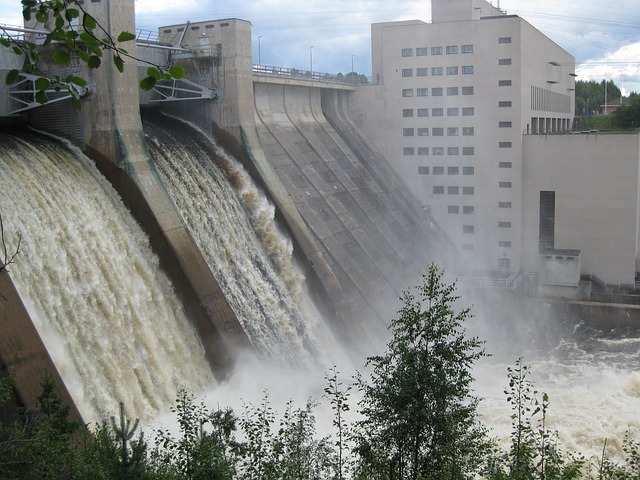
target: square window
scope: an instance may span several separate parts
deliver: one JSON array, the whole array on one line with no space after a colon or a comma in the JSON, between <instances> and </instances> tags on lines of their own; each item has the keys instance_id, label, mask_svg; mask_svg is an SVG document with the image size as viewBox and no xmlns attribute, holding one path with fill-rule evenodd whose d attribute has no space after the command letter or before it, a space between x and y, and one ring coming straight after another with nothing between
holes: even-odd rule
<instances>
[{"instance_id":1,"label":"square window","mask_svg":"<svg viewBox=\"0 0 640 480\"><path fill-rule=\"evenodd\" d=\"M474 206L463 206L463 214L474 214L475 212Z\"/></svg>"},{"instance_id":2,"label":"square window","mask_svg":"<svg viewBox=\"0 0 640 480\"><path fill-rule=\"evenodd\" d=\"M444 167L442 166L434 166L433 169L433 175L444 175Z\"/></svg>"},{"instance_id":3,"label":"square window","mask_svg":"<svg viewBox=\"0 0 640 480\"><path fill-rule=\"evenodd\" d=\"M443 96L444 89L441 87L434 87L436 88L432 88L432 96Z\"/></svg>"},{"instance_id":4,"label":"square window","mask_svg":"<svg viewBox=\"0 0 640 480\"><path fill-rule=\"evenodd\" d=\"M401 51L401 52L402 57L412 57L413 55L413 49L411 48L403 48Z\"/></svg>"},{"instance_id":5,"label":"square window","mask_svg":"<svg viewBox=\"0 0 640 480\"><path fill-rule=\"evenodd\" d=\"M433 194L444 194L444 186L433 186L433 190L432 188Z\"/></svg>"},{"instance_id":6,"label":"square window","mask_svg":"<svg viewBox=\"0 0 640 480\"><path fill-rule=\"evenodd\" d=\"M472 86L463 86L461 90L462 95L474 95L474 87Z\"/></svg>"},{"instance_id":7,"label":"square window","mask_svg":"<svg viewBox=\"0 0 640 480\"><path fill-rule=\"evenodd\" d=\"M455 166L451 166L447 167L447 175L459 175L459 167Z\"/></svg>"},{"instance_id":8,"label":"square window","mask_svg":"<svg viewBox=\"0 0 640 480\"><path fill-rule=\"evenodd\" d=\"M431 75L434 76L442 76L443 74L443 67L432 67L431 71Z\"/></svg>"},{"instance_id":9,"label":"square window","mask_svg":"<svg viewBox=\"0 0 640 480\"><path fill-rule=\"evenodd\" d=\"M417 111L417 116L420 117L427 117L429 116L429 112L428 108L418 108Z\"/></svg>"},{"instance_id":10,"label":"square window","mask_svg":"<svg viewBox=\"0 0 640 480\"><path fill-rule=\"evenodd\" d=\"M512 142L499 142L499 148L512 148Z\"/></svg>"},{"instance_id":11,"label":"square window","mask_svg":"<svg viewBox=\"0 0 640 480\"><path fill-rule=\"evenodd\" d=\"M458 116L459 114L459 109L456 107L450 107L448 108L447 109L447 116Z\"/></svg>"},{"instance_id":12,"label":"square window","mask_svg":"<svg viewBox=\"0 0 640 480\"><path fill-rule=\"evenodd\" d=\"M419 47L417 48L416 49L416 56L427 56L428 50L428 48L426 47Z\"/></svg>"},{"instance_id":13,"label":"square window","mask_svg":"<svg viewBox=\"0 0 640 480\"><path fill-rule=\"evenodd\" d=\"M511 128L512 126L512 122L510 121L500 121L498 126L500 127L498 128Z\"/></svg>"},{"instance_id":14,"label":"square window","mask_svg":"<svg viewBox=\"0 0 640 480\"><path fill-rule=\"evenodd\" d=\"M406 156L413 156L414 154L414 148L412 147L404 147L403 150L403 155Z\"/></svg>"},{"instance_id":15,"label":"square window","mask_svg":"<svg viewBox=\"0 0 640 480\"><path fill-rule=\"evenodd\" d=\"M428 156L429 154L429 148L427 147L418 147L418 155L421 156Z\"/></svg>"},{"instance_id":16,"label":"square window","mask_svg":"<svg viewBox=\"0 0 640 480\"><path fill-rule=\"evenodd\" d=\"M498 65L504 66L513 64L511 58L504 58L498 60Z\"/></svg>"},{"instance_id":17,"label":"square window","mask_svg":"<svg viewBox=\"0 0 640 480\"><path fill-rule=\"evenodd\" d=\"M467 44L469 45L462 45L461 48L461 53L465 54L469 54L473 53L473 45Z\"/></svg>"},{"instance_id":18,"label":"square window","mask_svg":"<svg viewBox=\"0 0 640 480\"><path fill-rule=\"evenodd\" d=\"M418 88L417 91L417 96L419 97L423 97L428 96L428 88Z\"/></svg>"},{"instance_id":19,"label":"square window","mask_svg":"<svg viewBox=\"0 0 640 480\"><path fill-rule=\"evenodd\" d=\"M457 128L459 127L448 127L447 130L447 136L458 136L459 129Z\"/></svg>"},{"instance_id":20,"label":"square window","mask_svg":"<svg viewBox=\"0 0 640 480\"><path fill-rule=\"evenodd\" d=\"M462 135L465 136L474 136L474 127L463 127L462 130Z\"/></svg>"},{"instance_id":21,"label":"square window","mask_svg":"<svg viewBox=\"0 0 640 480\"><path fill-rule=\"evenodd\" d=\"M459 187L457 186L451 186L447 187L447 193L451 195L458 195L459 193Z\"/></svg>"},{"instance_id":22,"label":"square window","mask_svg":"<svg viewBox=\"0 0 640 480\"><path fill-rule=\"evenodd\" d=\"M472 166L465 166L462 171L463 175L474 175L474 167Z\"/></svg>"},{"instance_id":23,"label":"square window","mask_svg":"<svg viewBox=\"0 0 640 480\"><path fill-rule=\"evenodd\" d=\"M512 186L512 182L502 181L503 182L499 182L499 188L511 188Z\"/></svg>"},{"instance_id":24,"label":"square window","mask_svg":"<svg viewBox=\"0 0 640 480\"><path fill-rule=\"evenodd\" d=\"M499 247L510 248L511 246L511 241L498 241L498 245Z\"/></svg>"},{"instance_id":25,"label":"square window","mask_svg":"<svg viewBox=\"0 0 640 480\"><path fill-rule=\"evenodd\" d=\"M444 134L444 128L440 127L436 127L432 128L432 135L435 136L443 136Z\"/></svg>"},{"instance_id":26,"label":"square window","mask_svg":"<svg viewBox=\"0 0 640 480\"><path fill-rule=\"evenodd\" d=\"M512 81L510 80L499 80L498 82L498 86L502 87L506 86L510 86L512 85Z\"/></svg>"},{"instance_id":27,"label":"square window","mask_svg":"<svg viewBox=\"0 0 640 480\"><path fill-rule=\"evenodd\" d=\"M413 97L413 89L403 89L402 92L402 96L405 97Z\"/></svg>"},{"instance_id":28,"label":"square window","mask_svg":"<svg viewBox=\"0 0 640 480\"><path fill-rule=\"evenodd\" d=\"M511 43L511 37L499 37L498 39L498 43L501 44L507 44Z\"/></svg>"},{"instance_id":29,"label":"square window","mask_svg":"<svg viewBox=\"0 0 640 480\"><path fill-rule=\"evenodd\" d=\"M444 109L442 108L433 108L432 111L432 116L435 117L440 117L444 116Z\"/></svg>"},{"instance_id":30,"label":"square window","mask_svg":"<svg viewBox=\"0 0 640 480\"><path fill-rule=\"evenodd\" d=\"M444 154L444 147L433 147L432 150L432 155L435 156L443 156Z\"/></svg>"},{"instance_id":31,"label":"square window","mask_svg":"<svg viewBox=\"0 0 640 480\"><path fill-rule=\"evenodd\" d=\"M431 47L431 55L442 55L443 53L443 48L440 46L436 47Z\"/></svg>"},{"instance_id":32,"label":"square window","mask_svg":"<svg viewBox=\"0 0 640 480\"><path fill-rule=\"evenodd\" d=\"M414 115L414 110L412 109L403 109L403 117L405 118L409 117L413 117Z\"/></svg>"},{"instance_id":33,"label":"square window","mask_svg":"<svg viewBox=\"0 0 640 480\"><path fill-rule=\"evenodd\" d=\"M456 66L448 66L447 68L446 66L446 71L447 75L458 75L458 67Z\"/></svg>"},{"instance_id":34,"label":"square window","mask_svg":"<svg viewBox=\"0 0 640 480\"><path fill-rule=\"evenodd\" d=\"M511 228L511 222L507 221L499 221L498 223L498 227L501 228Z\"/></svg>"},{"instance_id":35,"label":"square window","mask_svg":"<svg viewBox=\"0 0 640 480\"><path fill-rule=\"evenodd\" d=\"M416 75L419 76L428 76L428 68L425 67L421 67L416 69Z\"/></svg>"},{"instance_id":36,"label":"square window","mask_svg":"<svg viewBox=\"0 0 640 480\"><path fill-rule=\"evenodd\" d=\"M499 208L511 208L512 204L511 202L499 202Z\"/></svg>"},{"instance_id":37,"label":"square window","mask_svg":"<svg viewBox=\"0 0 640 480\"><path fill-rule=\"evenodd\" d=\"M474 195L474 187L472 186L467 186L463 187L463 195Z\"/></svg>"},{"instance_id":38,"label":"square window","mask_svg":"<svg viewBox=\"0 0 640 480\"><path fill-rule=\"evenodd\" d=\"M512 101L499 101L499 107L502 108L507 108L512 106Z\"/></svg>"},{"instance_id":39,"label":"square window","mask_svg":"<svg viewBox=\"0 0 640 480\"><path fill-rule=\"evenodd\" d=\"M412 77L413 75L413 69L409 68L405 69L402 69L402 77Z\"/></svg>"},{"instance_id":40,"label":"square window","mask_svg":"<svg viewBox=\"0 0 640 480\"><path fill-rule=\"evenodd\" d=\"M458 94L458 87L447 87L447 96L457 96Z\"/></svg>"},{"instance_id":41,"label":"square window","mask_svg":"<svg viewBox=\"0 0 640 480\"><path fill-rule=\"evenodd\" d=\"M403 136L406 137L410 136L414 136L414 128L403 128Z\"/></svg>"},{"instance_id":42,"label":"square window","mask_svg":"<svg viewBox=\"0 0 640 480\"><path fill-rule=\"evenodd\" d=\"M417 131L417 135L420 136L429 136L429 128L418 128Z\"/></svg>"},{"instance_id":43,"label":"square window","mask_svg":"<svg viewBox=\"0 0 640 480\"><path fill-rule=\"evenodd\" d=\"M506 258L499 258L498 261L498 267L503 270L509 270L510 268L510 259Z\"/></svg>"},{"instance_id":44,"label":"square window","mask_svg":"<svg viewBox=\"0 0 640 480\"><path fill-rule=\"evenodd\" d=\"M475 154L474 149L474 147L463 147L462 152L463 156L472 156Z\"/></svg>"},{"instance_id":45,"label":"square window","mask_svg":"<svg viewBox=\"0 0 640 480\"><path fill-rule=\"evenodd\" d=\"M512 162L499 162L499 168L512 168Z\"/></svg>"},{"instance_id":46,"label":"square window","mask_svg":"<svg viewBox=\"0 0 640 480\"><path fill-rule=\"evenodd\" d=\"M447 155L451 156L455 156L459 155L459 147L447 147ZM457 170L457 167L456 168Z\"/></svg>"},{"instance_id":47,"label":"square window","mask_svg":"<svg viewBox=\"0 0 640 480\"><path fill-rule=\"evenodd\" d=\"M473 65L465 65L467 66L462 66L461 71L462 74L465 75L469 75L474 73L474 69Z\"/></svg>"},{"instance_id":48,"label":"square window","mask_svg":"<svg viewBox=\"0 0 640 480\"><path fill-rule=\"evenodd\" d=\"M446 46L446 52L448 55L451 54L457 54L458 52L458 46L456 45Z\"/></svg>"},{"instance_id":49,"label":"square window","mask_svg":"<svg viewBox=\"0 0 640 480\"><path fill-rule=\"evenodd\" d=\"M463 107L462 111L462 115L465 116L474 116L474 107Z\"/></svg>"},{"instance_id":50,"label":"square window","mask_svg":"<svg viewBox=\"0 0 640 480\"><path fill-rule=\"evenodd\" d=\"M429 173L429 167L427 166L418 166L418 174L421 175L428 175Z\"/></svg>"},{"instance_id":51,"label":"square window","mask_svg":"<svg viewBox=\"0 0 640 480\"><path fill-rule=\"evenodd\" d=\"M458 214L459 212L459 206L455 205L448 205L447 210L448 213L451 214Z\"/></svg>"}]
</instances>

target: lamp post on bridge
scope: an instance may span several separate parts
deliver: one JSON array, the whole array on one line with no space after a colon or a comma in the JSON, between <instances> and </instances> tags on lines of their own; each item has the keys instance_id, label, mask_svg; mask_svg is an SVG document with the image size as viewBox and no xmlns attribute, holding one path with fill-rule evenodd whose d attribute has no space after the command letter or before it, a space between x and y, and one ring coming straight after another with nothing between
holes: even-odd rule
<instances>
[{"instance_id":1,"label":"lamp post on bridge","mask_svg":"<svg viewBox=\"0 0 640 480\"><path fill-rule=\"evenodd\" d=\"M313 55L312 53L314 46L311 46L310 49L310 69L311 75L313 78Z\"/></svg>"},{"instance_id":2,"label":"lamp post on bridge","mask_svg":"<svg viewBox=\"0 0 640 480\"><path fill-rule=\"evenodd\" d=\"M259 58L258 65L261 66L261 44L260 40L262 37L260 34L258 37L258 56Z\"/></svg>"},{"instance_id":3,"label":"lamp post on bridge","mask_svg":"<svg viewBox=\"0 0 640 480\"><path fill-rule=\"evenodd\" d=\"M351 55L351 71L353 74L354 70L354 59L355 55Z\"/></svg>"}]
</instances>

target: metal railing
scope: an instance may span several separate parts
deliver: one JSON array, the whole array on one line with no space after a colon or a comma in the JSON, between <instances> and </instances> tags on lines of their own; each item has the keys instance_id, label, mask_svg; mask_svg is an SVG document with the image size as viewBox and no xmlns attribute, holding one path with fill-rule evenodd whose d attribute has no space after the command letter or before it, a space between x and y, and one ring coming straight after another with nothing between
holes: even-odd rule
<instances>
[{"instance_id":1,"label":"metal railing","mask_svg":"<svg viewBox=\"0 0 640 480\"><path fill-rule=\"evenodd\" d=\"M253 65L252 70L254 74L278 77L286 77L314 81L318 81L334 83L366 85L371 83L371 78L362 74L350 73L345 75L340 73L334 74L304 70L300 70L295 68L280 67L261 65Z\"/></svg>"},{"instance_id":2,"label":"metal railing","mask_svg":"<svg viewBox=\"0 0 640 480\"><path fill-rule=\"evenodd\" d=\"M521 272L512 272L507 278L485 277L473 277L463 276L458 279L461 284L465 286L477 287L494 288L515 290L522 283L524 276Z\"/></svg>"}]
</instances>

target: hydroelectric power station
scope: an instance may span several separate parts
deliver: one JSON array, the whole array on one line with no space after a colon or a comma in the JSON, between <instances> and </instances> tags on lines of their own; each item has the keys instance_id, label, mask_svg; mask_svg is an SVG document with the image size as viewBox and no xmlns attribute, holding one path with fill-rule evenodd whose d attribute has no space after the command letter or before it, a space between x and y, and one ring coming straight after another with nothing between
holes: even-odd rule
<instances>
[{"instance_id":1,"label":"hydroelectric power station","mask_svg":"<svg viewBox=\"0 0 640 480\"><path fill-rule=\"evenodd\" d=\"M50 104L38 105L31 96L34 78L25 73L16 87L0 87L1 116L9 131L2 137L2 209L9 248L16 233L23 235L19 260L0 276L1 365L14 375L21 402L33 404L44 370L51 372L85 419L97 420L121 400L134 416L150 416L173 400L176 388L190 378L193 390L226 378L238 353L248 348L276 361L302 363L324 356L327 335L357 349L381 342L374 332L396 311L398 294L447 248L447 242L429 216L404 189L398 177L350 119L347 108L349 92L357 87L317 75L297 76L286 70L252 68L250 22L234 19L161 27L158 40L122 45L142 62L128 61L122 74L105 58L102 67L91 72L79 63L75 69L91 82L78 111L73 103L52 91ZM134 1L90 2L83 7L115 36L122 31L134 31ZM182 64L187 74L183 80L160 82L152 92L139 91L139 76L146 70L145 61L158 65ZM2 53L1 75L21 64L22 60L8 49ZM23 131L26 125L55 136Z\"/></svg>"}]
</instances>

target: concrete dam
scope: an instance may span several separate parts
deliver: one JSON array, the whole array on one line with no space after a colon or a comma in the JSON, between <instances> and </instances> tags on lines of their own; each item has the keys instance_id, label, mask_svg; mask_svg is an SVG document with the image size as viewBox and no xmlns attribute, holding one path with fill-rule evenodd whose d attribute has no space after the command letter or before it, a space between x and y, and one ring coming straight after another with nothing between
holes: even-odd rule
<instances>
[{"instance_id":1,"label":"concrete dam","mask_svg":"<svg viewBox=\"0 0 640 480\"><path fill-rule=\"evenodd\" d=\"M385 326L397 309L400 291L414 284L420 272L444 254L446 241L380 154L373 149L348 114L348 96L354 85L252 72L249 22L229 19L173 28L164 31L216 32L211 38L183 35L176 50L138 44L138 56L158 64L181 63L187 78L148 92L138 92L139 67L128 62L122 75L107 67L81 73L91 79L92 91L79 112L68 100L14 112L10 88L4 86L3 125L9 125L0 155L0 205L6 233L21 232L25 242L15 263L0 275L0 316L5 334L0 340L1 370L14 374L20 403L34 404L44 370L54 372L60 388L85 420L97 420L124 400L131 416L150 416L168 405L179 383L186 378L194 391L226 378L233 369L239 352L248 349L276 362L302 364L323 361L331 364L331 343L348 345L357 357L384 338ZM133 2L120 2L117 12L105 3L91 2L96 18L111 18L112 31L133 30ZM25 124L71 141L75 146L25 130ZM156 46L176 45L161 38ZM11 52L2 52L9 62L15 62ZM12 66L1 65L2 75Z\"/></svg>"}]
</instances>

